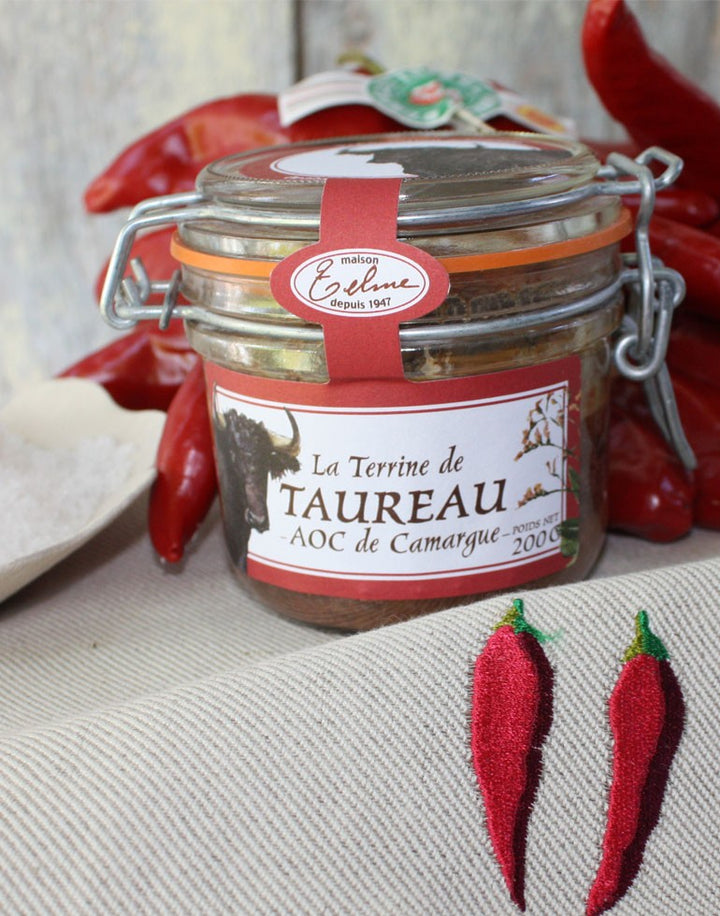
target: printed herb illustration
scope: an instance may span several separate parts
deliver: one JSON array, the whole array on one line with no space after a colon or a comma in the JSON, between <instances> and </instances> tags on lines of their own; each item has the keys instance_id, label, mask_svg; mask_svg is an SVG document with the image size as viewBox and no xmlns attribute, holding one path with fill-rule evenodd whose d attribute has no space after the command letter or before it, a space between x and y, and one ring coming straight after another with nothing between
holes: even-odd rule
<instances>
[{"instance_id":1,"label":"printed herb illustration","mask_svg":"<svg viewBox=\"0 0 720 916\"><path fill-rule=\"evenodd\" d=\"M614 742L611 786L601 861L587 901L587 916L595 916L608 910L625 894L639 872L647 841L658 820L671 764L682 733L684 717L683 697L663 643L650 631L647 612L641 610L636 619L636 637L626 653L622 670L609 700L609 719Z\"/></svg>"},{"instance_id":2,"label":"printed herb illustration","mask_svg":"<svg viewBox=\"0 0 720 916\"><path fill-rule=\"evenodd\" d=\"M519 508L535 500L557 493L570 493L579 504L580 496L580 478L573 461L576 457L572 449L567 447L565 437L567 412L580 410L577 397L567 404L567 392L563 390L553 390L539 398L528 415L526 428L522 432L521 448L514 460L520 461L524 456L541 448L549 450L550 455L545 463L547 476L544 482L539 481L528 487L518 503ZM579 548L579 531L578 518L569 518L560 523L561 549L564 556L575 557Z\"/></svg>"},{"instance_id":3,"label":"printed herb illustration","mask_svg":"<svg viewBox=\"0 0 720 916\"><path fill-rule=\"evenodd\" d=\"M525 910L525 858L529 817L536 793L541 771L541 748L552 722L553 672L540 642L546 638L525 621L523 601L516 599L489 639L476 661L473 681L471 723L471 752L478 784L485 806L487 827L495 855L511 897L521 910Z\"/></svg>"}]
</instances>

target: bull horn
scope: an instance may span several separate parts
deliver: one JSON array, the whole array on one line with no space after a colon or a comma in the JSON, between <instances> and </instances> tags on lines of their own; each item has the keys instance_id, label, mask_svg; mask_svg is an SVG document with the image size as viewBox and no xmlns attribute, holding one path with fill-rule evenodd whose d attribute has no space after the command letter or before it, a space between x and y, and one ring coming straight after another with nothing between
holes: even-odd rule
<instances>
[{"instance_id":1,"label":"bull horn","mask_svg":"<svg viewBox=\"0 0 720 916\"><path fill-rule=\"evenodd\" d=\"M269 435L272 446L277 451L285 453L292 457L297 457L300 451L300 435L297 423L291 412L285 407L285 411L290 422L292 430L292 437L282 436L269 430Z\"/></svg>"}]
</instances>

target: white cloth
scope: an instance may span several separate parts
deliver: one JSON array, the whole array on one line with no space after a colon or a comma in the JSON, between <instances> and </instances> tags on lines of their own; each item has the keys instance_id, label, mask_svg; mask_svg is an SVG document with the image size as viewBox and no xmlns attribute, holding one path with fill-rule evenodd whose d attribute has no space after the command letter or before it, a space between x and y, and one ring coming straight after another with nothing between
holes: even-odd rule
<instances>
[{"instance_id":1,"label":"white cloth","mask_svg":"<svg viewBox=\"0 0 720 916\"><path fill-rule=\"evenodd\" d=\"M472 664L510 600L501 596L364 634L346 636L288 621L251 604L227 570L217 516L211 517L182 572L165 572L154 562L144 528L145 500L139 500L111 529L0 607L0 911L4 914L497 914L515 912L493 857L468 747ZM641 872L613 913L709 916L720 911L718 829L720 821L720 664L720 566L716 536L699 532L670 548L613 537L592 581L560 588L523 592L528 622L547 633L562 633L546 649L555 673L554 722L545 746L543 775L529 827L527 861L527 913L548 916L580 914L599 859L609 783L611 746L606 707L638 609L649 610L651 625L668 647L687 707L685 730L673 765L660 820L650 838Z\"/></svg>"}]
</instances>

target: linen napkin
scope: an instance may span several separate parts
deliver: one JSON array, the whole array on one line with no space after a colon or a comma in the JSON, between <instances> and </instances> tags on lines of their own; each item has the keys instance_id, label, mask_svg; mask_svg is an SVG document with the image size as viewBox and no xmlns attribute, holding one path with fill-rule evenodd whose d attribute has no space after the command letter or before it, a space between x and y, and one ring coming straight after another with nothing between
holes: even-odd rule
<instances>
[{"instance_id":1,"label":"linen napkin","mask_svg":"<svg viewBox=\"0 0 720 916\"><path fill-rule=\"evenodd\" d=\"M713 558L556 588L520 591L359 635L343 636L284 621L242 599L226 571L215 567L219 535L213 522L184 576L168 578L151 566L136 509L88 555L80 555L9 602L0 621L4 650L0 731L0 897L3 913L54 914L498 914L519 912L502 873L471 751L474 665L514 598L522 600L528 624L551 638L541 645L552 672L552 722L542 745L538 786L527 817L523 873L526 911L531 914L582 914L602 857L613 773L613 742L607 702L626 664L622 656L635 635L636 614L644 609L668 656L686 707L679 744L669 764L657 823L649 835L636 876L611 909L615 914L711 914L720 911L718 848L720 809L718 674L720 559ZM194 596L184 604L167 599L182 592Z\"/></svg>"}]
</instances>

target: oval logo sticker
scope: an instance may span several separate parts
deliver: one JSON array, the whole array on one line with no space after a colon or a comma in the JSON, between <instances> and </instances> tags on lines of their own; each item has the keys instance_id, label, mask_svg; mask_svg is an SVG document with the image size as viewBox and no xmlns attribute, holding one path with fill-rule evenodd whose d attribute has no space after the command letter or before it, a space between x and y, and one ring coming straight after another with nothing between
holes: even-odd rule
<instances>
[{"instance_id":1,"label":"oval logo sticker","mask_svg":"<svg viewBox=\"0 0 720 916\"><path fill-rule=\"evenodd\" d=\"M293 271L290 282L293 293L308 306L323 312L340 315L367 316L397 312L409 308L424 297L430 285L429 276L419 264L401 254L385 250L352 248L324 252L305 261Z\"/></svg>"}]
</instances>

